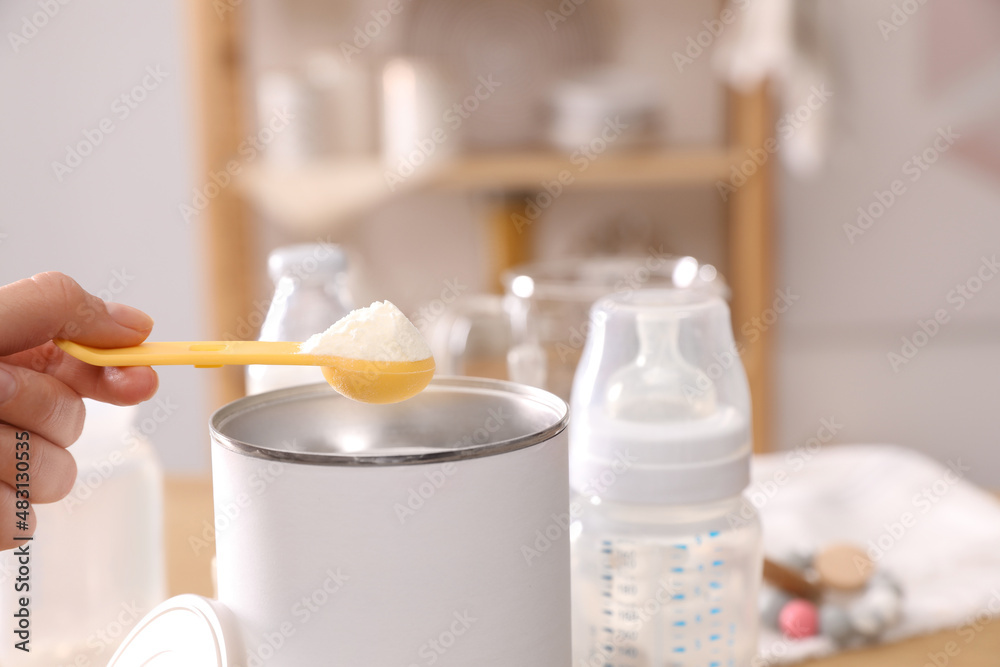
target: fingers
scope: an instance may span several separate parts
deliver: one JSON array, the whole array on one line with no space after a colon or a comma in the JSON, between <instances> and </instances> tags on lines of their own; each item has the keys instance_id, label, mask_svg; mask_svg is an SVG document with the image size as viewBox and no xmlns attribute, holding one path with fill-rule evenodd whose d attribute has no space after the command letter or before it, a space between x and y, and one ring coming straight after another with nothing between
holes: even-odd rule
<instances>
[{"instance_id":1,"label":"fingers","mask_svg":"<svg viewBox=\"0 0 1000 667\"><path fill-rule=\"evenodd\" d=\"M92 366L67 354L50 341L37 347L2 358L0 362L12 364L50 375L59 380L84 397L118 405L132 405L150 399L158 388L158 376L151 367L100 367Z\"/></svg>"},{"instance_id":2,"label":"fingers","mask_svg":"<svg viewBox=\"0 0 1000 667\"><path fill-rule=\"evenodd\" d=\"M102 367L92 378L86 371L75 378L73 371L55 376L83 396L116 405L133 405L150 399L158 390L158 375L151 367Z\"/></svg>"},{"instance_id":3,"label":"fingers","mask_svg":"<svg viewBox=\"0 0 1000 667\"><path fill-rule=\"evenodd\" d=\"M40 436L62 447L68 447L81 435L86 411L81 397L69 387L51 376L10 364L0 364L0 421L15 424L21 429Z\"/></svg>"},{"instance_id":4,"label":"fingers","mask_svg":"<svg viewBox=\"0 0 1000 667\"><path fill-rule=\"evenodd\" d=\"M145 339L154 324L150 318L139 310L119 304L108 303L88 293L72 279L60 273L49 272L0 287L0 356L6 355L38 346L54 338L63 338L98 347L120 347L137 345Z\"/></svg>"},{"instance_id":5,"label":"fingers","mask_svg":"<svg viewBox=\"0 0 1000 667\"><path fill-rule=\"evenodd\" d=\"M76 479L77 467L72 455L65 449L30 431L26 440L23 429L3 424L0 427L0 481L16 489L17 482L28 482L29 500L33 503L48 503L60 500L70 492ZM27 442L27 447L16 448L19 441Z\"/></svg>"},{"instance_id":6,"label":"fingers","mask_svg":"<svg viewBox=\"0 0 1000 667\"><path fill-rule=\"evenodd\" d=\"M23 542L15 540L14 537L30 537L35 533L36 521L33 509L29 505L27 510L28 514L26 522L27 528L20 527L18 522L22 520L16 514L19 510L14 489L6 484L0 484L0 550L6 550L20 546Z\"/></svg>"}]
</instances>

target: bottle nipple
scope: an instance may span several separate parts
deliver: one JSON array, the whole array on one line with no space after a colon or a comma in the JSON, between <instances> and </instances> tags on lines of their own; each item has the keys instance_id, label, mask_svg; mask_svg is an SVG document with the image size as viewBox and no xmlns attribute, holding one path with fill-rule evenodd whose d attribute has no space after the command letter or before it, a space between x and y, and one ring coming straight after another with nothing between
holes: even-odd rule
<instances>
[{"instance_id":1,"label":"bottle nipple","mask_svg":"<svg viewBox=\"0 0 1000 667\"><path fill-rule=\"evenodd\" d=\"M610 416L616 419L645 422L696 419L707 417L716 410L716 395L714 383L704 372L687 361L680 350L679 341L680 326L677 318L649 313L638 313L637 320L639 350L635 359L627 366L614 373L609 381L606 397Z\"/></svg>"}]
</instances>

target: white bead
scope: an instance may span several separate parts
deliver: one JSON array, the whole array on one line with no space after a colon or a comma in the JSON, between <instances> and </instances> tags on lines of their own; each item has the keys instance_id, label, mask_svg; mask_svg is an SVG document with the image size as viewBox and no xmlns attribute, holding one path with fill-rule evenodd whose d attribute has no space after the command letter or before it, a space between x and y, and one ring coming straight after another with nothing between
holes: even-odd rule
<instances>
[{"instance_id":1,"label":"white bead","mask_svg":"<svg viewBox=\"0 0 1000 667\"><path fill-rule=\"evenodd\" d=\"M851 636L854 632L852 625L848 617L848 613L843 607L829 604L822 604L819 610L819 628L821 634L830 637L838 642L842 642Z\"/></svg>"},{"instance_id":2,"label":"white bead","mask_svg":"<svg viewBox=\"0 0 1000 667\"><path fill-rule=\"evenodd\" d=\"M784 553L779 559L780 562L794 569L802 571L811 567L812 565L814 554L811 552L803 550L795 550Z\"/></svg>"},{"instance_id":3,"label":"white bead","mask_svg":"<svg viewBox=\"0 0 1000 667\"><path fill-rule=\"evenodd\" d=\"M865 594L864 597L869 599L869 603L875 608L881 617L885 620L887 625L893 625L899 618L901 607L901 601L900 596L894 589L887 585L872 586Z\"/></svg>"},{"instance_id":4,"label":"white bead","mask_svg":"<svg viewBox=\"0 0 1000 667\"><path fill-rule=\"evenodd\" d=\"M898 620L901 605L899 595L892 589L887 586L879 586L871 587L859 598L848 606L848 616L853 627L860 633L870 638L877 637L888 627Z\"/></svg>"}]
</instances>

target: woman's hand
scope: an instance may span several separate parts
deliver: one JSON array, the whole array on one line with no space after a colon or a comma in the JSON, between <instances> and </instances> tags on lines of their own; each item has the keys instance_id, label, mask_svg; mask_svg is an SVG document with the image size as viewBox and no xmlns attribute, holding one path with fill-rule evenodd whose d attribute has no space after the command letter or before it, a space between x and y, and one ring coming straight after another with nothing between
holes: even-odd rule
<instances>
[{"instance_id":1,"label":"woman's hand","mask_svg":"<svg viewBox=\"0 0 1000 667\"><path fill-rule=\"evenodd\" d=\"M62 352L51 340L61 338L96 347L122 347L140 344L152 330L152 319L135 308L105 301L84 291L73 279L52 271L0 287L0 551L20 544L12 538L31 536L35 527L34 514L29 512L27 529L18 528L18 500L28 499L32 504L58 501L70 492L76 477L76 464L67 449L81 434L85 414L82 396L117 405L131 405L149 399L157 389L158 379L151 367L93 367ZM17 483L26 480L17 464L27 450L27 493L16 494Z\"/></svg>"}]
</instances>

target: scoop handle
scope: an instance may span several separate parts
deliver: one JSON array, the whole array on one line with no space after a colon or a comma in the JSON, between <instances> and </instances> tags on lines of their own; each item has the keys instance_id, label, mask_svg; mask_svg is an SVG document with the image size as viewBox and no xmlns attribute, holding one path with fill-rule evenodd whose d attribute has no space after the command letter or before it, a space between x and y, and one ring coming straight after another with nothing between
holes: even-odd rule
<instances>
[{"instance_id":1,"label":"scoop handle","mask_svg":"<svg viewBox=\"0 0 1000 667\"><path fill-rule=\"evenodd\" d=\"M65 340L55 340L55 345L70 355L94 366L142 366L165 365L191 365L204 368L231 365L262 364L269 365L305 365L322 366L329 362L329 358L299 352L300 343L279 341L199 341L177 342L146 342L137 346L120 348L96 348Z\"/></svg>"}]
</instances>

